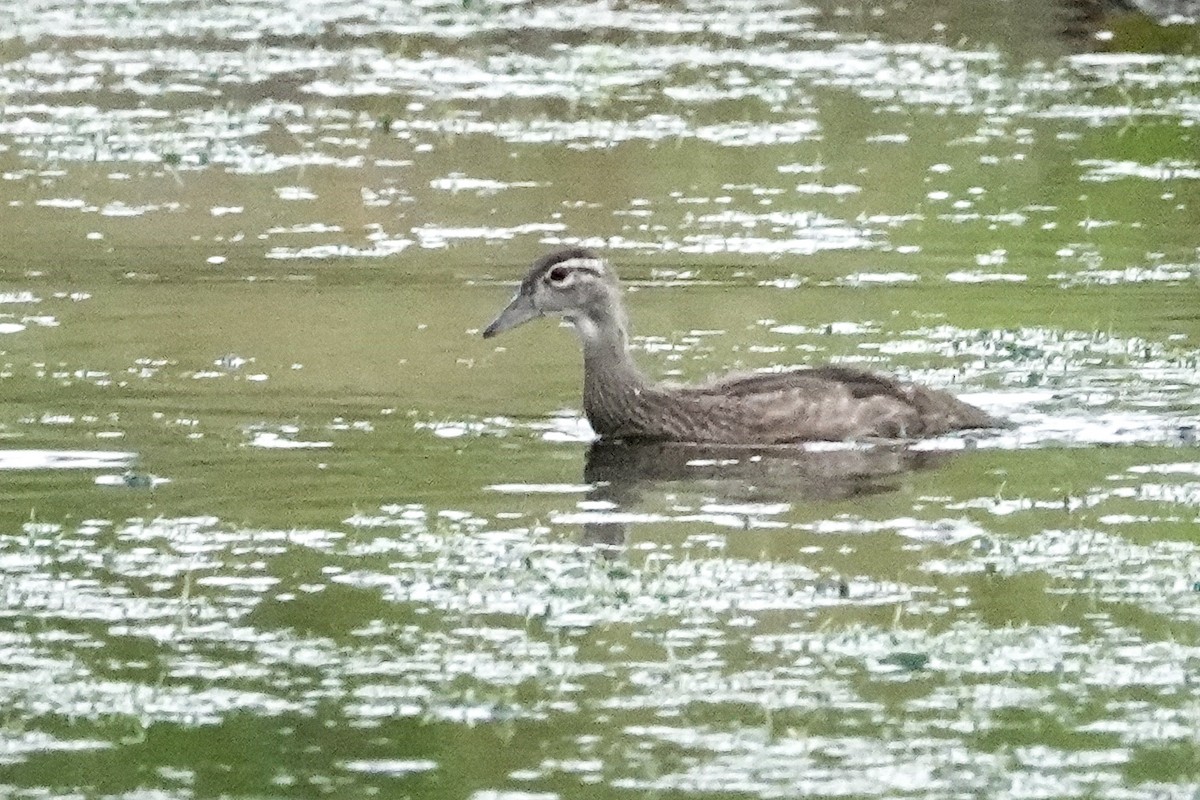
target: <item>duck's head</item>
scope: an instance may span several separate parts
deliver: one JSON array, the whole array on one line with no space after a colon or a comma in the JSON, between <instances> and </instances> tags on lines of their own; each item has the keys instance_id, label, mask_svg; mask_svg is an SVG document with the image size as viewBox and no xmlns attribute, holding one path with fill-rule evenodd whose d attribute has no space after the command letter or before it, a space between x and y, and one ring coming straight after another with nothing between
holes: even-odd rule
<instances>
[{"instance_id":1,"label":"duck's head","mask_svg":"<svg viewBox=\"0 0 1200 800\"><path fill-rule=\"evenodd\" d=\"M572 323L586 344L614 334L624 335L625 322L621 308L619 283L614 272L594 251L579 246L556 251L540 258L533 264L510 303L483 332L483 338L490 338L541 316L558 316Z\"/></svg>"}]
</instances>

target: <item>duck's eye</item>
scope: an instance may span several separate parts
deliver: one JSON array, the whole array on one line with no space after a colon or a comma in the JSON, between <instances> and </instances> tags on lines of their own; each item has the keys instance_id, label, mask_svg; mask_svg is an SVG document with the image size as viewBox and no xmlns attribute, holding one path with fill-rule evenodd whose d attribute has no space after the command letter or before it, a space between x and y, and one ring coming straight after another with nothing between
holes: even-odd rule
<instances>
[{"instance_id":1,"label":"duck's eye","mask_svg":"<svg viewBox=\"0 0 1200 800\"><path fill-rule=\"evenodd\" d=\"M569 269L559 266L561 267L554 267L548 274L548 278L549 282L560 285L566 281L570 273Z\"/></svg>"}]
</instances>

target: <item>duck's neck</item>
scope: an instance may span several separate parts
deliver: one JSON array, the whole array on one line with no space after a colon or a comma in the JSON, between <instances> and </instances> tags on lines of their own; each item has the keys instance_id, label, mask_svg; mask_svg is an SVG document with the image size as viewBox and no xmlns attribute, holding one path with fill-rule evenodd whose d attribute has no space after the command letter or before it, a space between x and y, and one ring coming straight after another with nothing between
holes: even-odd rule
<instances>
[{"instance_id":1,"label":"duck's neck","mask_svg":"<svg viewBox=\"0 0 1200 800\"><path fill-rule=\"evenodd\" d=\"M634 362L628 347L628 330L623 311L617 308L602 316L579 317L573 321L582 343L584 358L584 410L594 431L604 438L624 438L645 435L636 422L643 417L639 412L643 390L649 386L649 382Z\"/></svg>"}]
</instances>

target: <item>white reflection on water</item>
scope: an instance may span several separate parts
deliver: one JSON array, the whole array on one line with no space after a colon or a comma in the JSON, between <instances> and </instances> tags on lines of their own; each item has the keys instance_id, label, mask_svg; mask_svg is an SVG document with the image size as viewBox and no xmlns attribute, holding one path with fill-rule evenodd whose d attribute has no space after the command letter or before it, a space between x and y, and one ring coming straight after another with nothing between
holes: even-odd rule
<instances>
[{"instance_id":1,"label":"white reflection on water","mask_svg":"<svg viewBox=\"0 0 1200 800\"><path fill-rule=\"evenodd\" d=\"M1073 272L1060 272L1051 274L1049 278L1063 282L1065 286L1086 285L1110 285L1148 283L1184 283L1200 278L1200 260L1193 264L1161 264L1150 267L1131 266L1118 269L1105 269L1087 268Z\"/></svg>"},{"instance_id":2,"label":"white reflection on water","mask_svg":"<svg viewBox=\"0 0 1200 800\"><path fill-rule=\"evenodd\" d=\"M451 192L470 192L482 195L495 194L511 188L527 188L543 186L548 184L534 181L512 181L508 182L485 178L472 178L460 173L453 173L442 178L437 178L430 181L430 188Z\"/></svg>"},{"instance_id":3,"label":"white reflection on water","mask_svg":"<svg viewBox=\"0 0 1200 800\"><path fill-rule=\"evenodd\" d=\"M101 486L107 486L133 488L153 488L171 482L171 479L153 475L147 475L128 472L120 474L99 475L94 478L94 484Z\"/></svg>"},{"instance_id":4,"label":"white reflection on water","mask_svg":"<svg viewBox=\"0 0 1200 800\"><path fill-rule=\"evenodd\" d=\"M137 457L137 453L113 451L62 450L27 449L0 449L0 470L17 470L102 469L122 468L132 463Z\"/></svg>"},{"instance_id":5,"label":"white reflection on water","mask_svg":"<svg viewBox=\"0 0 1200 800\"><path fill-rule=\"evenodd\" d=\"M527 494L531 493L548 494L578 494L588 492L592 487L586 484L529 484L511 483L509 484L496 484L483 487L487 490L509 494Z\"/></svg>"},{"instance_id":6,"label":"white reflection on water","mask_svg":"<svg viewBox=\"0 0 1200 800\"><path fill-rule=\"evenodd\" d=\"M1101 159L1083 159L1079 164L1090 169L1080 177L1080 181L1105 182L1129 178L1158 181L1191 180L1200 180L1200 162L1171 159L1165 159L1153 164L1143 164L1133 161L1116 161Z\"/></svg>"},{"instance_id":7,"label":"white reflection on water","mask_svg":"<svg viewBox=\"0 0 1200 800\"><path fill-rule=\"evenodd\" d=\"M321 449L333 447L333 443L328 441L311 441L299 440L292 438L292 434L286 432L264 431L256 431L247 445L253 447L267 449Z\"/></svg>"},{"instance_id":8,"label":"white reflection on water","mask_svg":"<svg viewBox=\"0 0 1200 800\"><path fill-rule=\"evenodd\" d=\"M402 776L416 772L430 771L438 768L438 762L425 759L412 759L408 760L394 759L380 759L378 760L355 760L342 762L341 767L347 771L393 776Z\"/></svg>"},{"instance_id":9,"label":"white reflection on water","mask_svg":"<svg viewBox=\"0 0 1200 800\"><path fill-rule=\"evenodd\" d=\"M855 286L905 284L920 281L920 276L910 273L892 271L894 272L857 272L839 278L832 282L835 285Z\"/></svg>"},{"instance_id":10,"label":"white reflection on water","mask_svg":"<svg viewBox=\"0 0 1200 800\"><path fill-rule=\"evenodd\" d=\"M1200 475L1200 462L1181 462L1177 463L1171 463L1131 466L1128 471L1135 474L1181 474Z\"/></svg>"},{"instance_id":11,"label":"white reflection on water","mask_svg":"<svg viewBox=\"0 0 1200 800\"><path fill-rule=\"evenodd\" d=\"M1021 273L999 273L976 271L953 271L944 276L947 281L954 283L972 283L1001 282L1014 283L1028 281L1028 276Z\"/></svg>"}]
</instances>

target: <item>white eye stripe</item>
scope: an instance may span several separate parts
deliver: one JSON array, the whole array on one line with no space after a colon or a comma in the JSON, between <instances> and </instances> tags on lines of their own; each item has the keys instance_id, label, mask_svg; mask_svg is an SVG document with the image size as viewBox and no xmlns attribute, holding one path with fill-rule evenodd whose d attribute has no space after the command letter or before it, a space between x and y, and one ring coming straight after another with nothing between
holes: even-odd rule
<instances>
[{"instance_id":1,"label":"white eye stripe","mask_svg":"<svg viewBox=\"0 0 1200 800\"><path fill-rule=\"evenodd\" d=\"M545 280L551 283L565 284L578 272L586 272L598 277L603 275L603 262L597 259L573 258L556 262L547 269ZM561 280L555 281L551 276L561 270L565 269L566 273Z\"/></svg>"},{"instance_id":2,"label":"white eye stripe","mask_svg":"<svg viewBox=\"0 0 1200 800\"><path fill-rule=\"evenodd\" d=\"M602 272L603 268L603 263L600 259L586 258L572 258L557 262L554 266L562 266L571 269L594 272Z\"/></svg>"}]
</instances>

